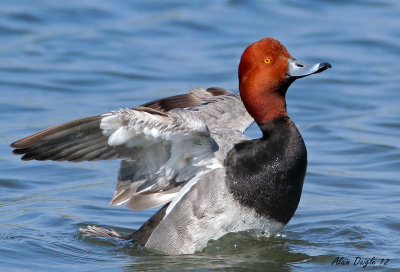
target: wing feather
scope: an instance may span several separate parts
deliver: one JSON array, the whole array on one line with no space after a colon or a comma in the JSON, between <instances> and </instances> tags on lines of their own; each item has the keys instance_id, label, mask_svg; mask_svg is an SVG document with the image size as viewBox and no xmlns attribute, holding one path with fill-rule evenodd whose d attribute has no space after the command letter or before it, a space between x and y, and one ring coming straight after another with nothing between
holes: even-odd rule
<instances>
[{"instance_id":1,"label":"wing feather","mask_svg":"<svg viewBox=\"0 0 400 272\"><path fill-rule=\"evenodd\" d=\"M230 137L228 142L234 142L253 121L246 111L239 97L226 90L218 88L194 90L188 94L180 95L151 102L139 107L131 109L123 109L105 114L79 119L52 127L10 144L14 149L13 154L23 155L22 160L48 160L77 162L102 160L121 159L121 165L118 177L118 181L111 205L120 205L125 203L128 208L136 210L152 208L172 201L187 182L200 173L204 173L210 169L221 166L215 156L226 143L223 140L226 134Z\"/></svg>"},{"instance_id":2,"label":"wing feather","mask_svg":"<svg viewBox=\"0 0 400 272\"><path fill-rule=\"evenodd\" d=\"M211 135L205 123L193 112L183 109L174 109L166 113L153 108L140 107L132 109L122 109L105 114L76 120L53 127L13 143L11 146L15 148L14 153L23 155L22 160L49 160L78 162L83 161L105 160L118 158L122 160L117 187L110 205L118 205L124 203L131 209L146 209L154 207L170 202L176 195L185 183L201 169L207 168L211 164L215 164L214 153Z\"/></svg>"}]
</instances>

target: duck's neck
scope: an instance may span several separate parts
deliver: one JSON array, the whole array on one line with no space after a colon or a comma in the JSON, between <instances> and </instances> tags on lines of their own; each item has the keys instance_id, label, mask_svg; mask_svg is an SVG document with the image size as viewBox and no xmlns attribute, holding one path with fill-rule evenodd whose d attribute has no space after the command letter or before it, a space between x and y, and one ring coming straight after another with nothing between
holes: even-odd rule
<instances>
[{"instance_id":1,"label":"duck's neck","mask_svg":"<svg viewBox=\"0 0 400 272\"><path fill-rule=\"evenodd\" d=\"M266 123L278 117L287 116L285 95L290 84L289 82L285 82L278 84L265 84L265 79L263 82L247 78L239 81L240 95L242 100L247 110L261 128L260 124Z\"/></svg>"}]
</instances>

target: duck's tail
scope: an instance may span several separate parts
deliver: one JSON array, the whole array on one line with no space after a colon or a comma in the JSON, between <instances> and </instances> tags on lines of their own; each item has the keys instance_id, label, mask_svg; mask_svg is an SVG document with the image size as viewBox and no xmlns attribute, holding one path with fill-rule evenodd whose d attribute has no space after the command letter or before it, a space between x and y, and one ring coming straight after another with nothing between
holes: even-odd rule
<instances>
[{"instance_id":1,"label":"duck's tail","mask_svg":"<svg viewBox=\"0 0 400 272\"><path fill-rule=\"evenodd\" d=\"M95 226L89 225L85 228L80 228L81 233L92 236L107 238L111 238L126 239L126 236L128 235L123 235L112 229L110 230Z\"/></svg>"},{"instance_id":2,"label":"duck's tail","mask_svg":"<svg viewBox=\"0 0 400 272\"><path fill-rule=\"evenodd\" d=\"M111 229L111 230L91 225L89 225L85 228L80 228L81 233L92 236L107 238L116 238L126 240L135 240L139 242L143 247L147 242L147 241L154 230L158 225L165 215L166 210L169 205L169 203L165 205L156 213L149 219L144 223L140 229L132 233L127 235L118 233L117 231Z\"/></svg>"}]
</instances>

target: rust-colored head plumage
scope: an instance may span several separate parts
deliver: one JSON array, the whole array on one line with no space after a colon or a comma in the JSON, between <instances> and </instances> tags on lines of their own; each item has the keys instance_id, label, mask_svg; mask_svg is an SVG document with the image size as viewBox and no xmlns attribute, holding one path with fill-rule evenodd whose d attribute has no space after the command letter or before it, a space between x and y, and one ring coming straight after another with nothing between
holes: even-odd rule
<instances>
[{"instance_id":1,"label":"rust-colored head plumage","mask_svg":"<svg viewBox=\"0 0 400 272\"><path fill-rule=\"evenodd\" d=\"M254 119L259 123L267 122L279 116L287 116L285 98L286 92L291 83L298 78L321 72L331 67L329 63L320 63L312 65L308 65L300 62L293 58L282 44L274 38L268 37L260 40L248 46L242 55L238 70L240 95L247 110Z\"/></svg>"},{"instance_id":2,"label":"rust-colored head plumage","mask_svg":"<svg viewBox=\"0 0 400 272\"><path fill-rule=\"evenodd\" d=\"M268 37L254 43L248 46L242 55L239 67L239 86L242 99L247 109L257 122L265 122L279 115L286 115L286 106L284 97L288 86L286 75L288 68L288 58L293 59L285 47L276 39Z\"/></svg>"},{"instance_id":3,"label":"rust-colored head plumage","mask_svg":"<svg viewBox=\"0 0 400 272\"><path fill-rule=\"evenodd\" d=\"M273 38L268 37L249 45L243 53L241 59L239 67L239 79L243 79L247 76L253 72L263 72L265 78L268 74L271 81L276 81L280 79L284 78L288 67L287 59L289 58L293 59L285 47L277 40Z\"/></svg>"}]
</instances>

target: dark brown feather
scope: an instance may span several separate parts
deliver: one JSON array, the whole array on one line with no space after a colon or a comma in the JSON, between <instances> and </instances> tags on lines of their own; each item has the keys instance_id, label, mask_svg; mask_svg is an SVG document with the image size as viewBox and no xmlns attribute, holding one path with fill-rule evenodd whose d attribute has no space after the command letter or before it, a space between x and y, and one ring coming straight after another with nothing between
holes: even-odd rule
<instances>
[{"instance_id":1,"label":"dark brown feather","mask_svg":"<svg viewBox=\"0 0 400 272\"><path fill-rule=\"evenodd\" d=\"M211 93L214 96L227 95L232 94L232 93L222 88L218 87L211 87L207 89L207 92Z\"/></svg>"},{"instance_id":2,"label":"dark brown feather","mask_svg":"<svg viewBox=\"0 0 400 272\"><path fill-rule=\"evenodd\" d=\"M204 100L192 93L186 93L188 94L183 94L169 97L149 102L141 106L167 112L176 108L186 108L201 105L204 101ZM222 95L231 94L231 92L221 88L216 87L212 87L205 90L214 96L218 96Z\"/></svg>"},{"instance_id":3,"label":"dark brown feather","mask_svg":"<svg viewBox=\"0 0 400 272\"><path fill-rule=\"evenodd\" d=\"M37 144L45 137L50 136L68 129L75 128L77 131L79 128L79 126L84 124L86 125L90 122L97 121L99 122L94 122L95 124L92 128L96 130L96 125L100 131L100 128L97 124L99 124L101 119L100 115L96 116L88 117L71 121L58 125L48 128L44 130L22 139L15 142L10 145L12 147L17 149L21 149L29 147L33 144ZM20 152L16 154L21 154Z\"/></svg>"}]
</instances>

